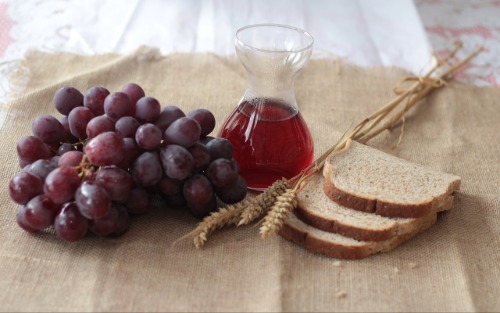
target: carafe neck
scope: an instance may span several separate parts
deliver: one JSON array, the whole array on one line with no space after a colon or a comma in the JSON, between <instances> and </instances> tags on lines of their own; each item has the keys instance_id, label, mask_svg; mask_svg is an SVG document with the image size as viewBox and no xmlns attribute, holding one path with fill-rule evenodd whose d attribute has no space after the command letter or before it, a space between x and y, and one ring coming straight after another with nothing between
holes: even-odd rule
<instances>
[{"instance_id":1,"label":"carafe neck","mask_svg":"<svg viewBox=\"0 0 500 313\"><path fill-rule=\"evenodd\" d=\"M270 75L260 76L249 74L247 87L244 93L242 101L258 98L274 99L291 107L294 111L298 111L298 108L294 91L294 75L290 77L285 78L278 76L277 77Z\"/></svg>"},{"instance_id":2,"label":"carafe neck","mask_svg":"<svg viewBox=\"0 0 500 313\"><path fill-rule=\"evenodd\" d=\"M288 26L268 24L243 27L237 33L235 40L236 53L248 74L248 85L242 100L248 100L262 98L269 99L289 105L298 113L298 108L294 92L294 77L300 71L310 58L312 51L313 40L311 36L302 30Z\"/></svg>"}]
</instances>

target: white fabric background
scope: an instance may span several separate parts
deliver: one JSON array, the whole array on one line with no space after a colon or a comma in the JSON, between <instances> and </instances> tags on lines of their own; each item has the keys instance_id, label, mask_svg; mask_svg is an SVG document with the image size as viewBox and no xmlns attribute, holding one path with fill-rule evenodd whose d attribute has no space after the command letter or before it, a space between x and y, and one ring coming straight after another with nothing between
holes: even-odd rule
<instances>
[{"instance_id":1,"label":"white fabric background","mask_svg":"<svg viewBox=\"0 0 500 313\"><path fill-rule=\"evenodd\" d=\"M237 29L248 24L263 23L275 23L291 25L304 29L312 34L315 39L313 58L338 58L364 66L397 66L418 74L432 63L432 53L443 56L451 49L453 42L458 39L464 41L465 47L462 56L482 46L487 47L485 51L456 77L460 81L481 86L497 86L500 81L500 18L500 2L491 0L460 0L456 1L412 0L157 0L22 0L0 0L0 102L11 89L9 82L11 73L28 49L47 51L63 51L87 54L111 52L126 53L134 50L141 45L157 47L165 54L176 52L212 52L223 55L234 54L233 38Z\"/></svg>"},{"instance_id":2,"label":"white fabric background","mask_svg":"<svg viewBox=\"0 0 500 313\"><path fill-rule=\"evenodd\" d=\"M27 49L38 49L48 51L66 51L88 54L111 52L127 53L142 45L157 47L165 54L176 52L213 52L223 55L234 54L234 35L237 29L246 25L261 23L274 23L291 25L304 29L313 35L315 42L313 57L340 57L360 65L394 65L408 69L416 73L429 62L431 49L413 2L409 0L374 0L370 1L352 0L204 0L91 0L79 1L75 0L17 1L5 1L8 6L7 14L15 21L9 33L13 40L7 48L3 56L4 62L21 58Z\"/></svg>"}]
</instances>

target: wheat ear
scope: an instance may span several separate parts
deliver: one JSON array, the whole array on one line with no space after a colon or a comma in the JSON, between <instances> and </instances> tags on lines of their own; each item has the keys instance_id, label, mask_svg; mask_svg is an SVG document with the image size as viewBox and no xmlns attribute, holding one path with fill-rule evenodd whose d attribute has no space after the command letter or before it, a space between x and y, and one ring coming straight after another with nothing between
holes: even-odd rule
<instances>
[{"instance_id":1,"label":"wheat ear","mask_svg":"<svg viewBox=\"0 0 500 313\"><path fill-rule=\"evenodd\" d=\"M294 210L297 206L296 191L295 189L287 189L283 194L277 197L276 201L273 205L268 213L265 217L262 225L260 229L260 233L262 238L266 238L277 234L290 212Z\"/></svg>"},{"instance_id":2,"label":"wheat ear","mask_svg":"<svg viewBox=\"0 0 500 313\"><path fill-rule=\"evenodd\" d=\"M191 238L193 239L193 242L196 248L200 248L204 245L208 238L209 234L216 230L224 227L230 225L236 224L239 220L242 211L249 203L252 199L248 199L236 204L221 208L217 211L212 213L206 217L199 223L195 229L183 236L177 239L172 245L175 245L179 242L186 239Z\"/></svg>"},{"instance_id":3,"label":"wheat ear","mask_svg":"<svg viewBox=\"0 0 500 313\"><path fill-rule=\"evenodd\" d=\"M266 213L276 200L278 196L282 195L286 191L289 186L289 181L283 178L274 183L261 194L255 198L256 201L254 205L249 205L242 211L240 219L238 226L245 225L250 223L258 218L263 214Z\"/></svg>"},{"instance_id":4,"label":"wheat ear","mask_svg":"<svg viewBox=\"0 0 500 313\"><path fill-rule=\"evenodd\" d=\"M199 226L200 230L193 238L194 245L198 248L202 247L208 239L208 236L214 231L223 227L236 224L239 220L241 212L244 208L243 202L242 204L231 205L227 207L222 208L218 211L214 212L202 221Z\"/></svg>"},{"instance_id":5,"label":"wheat ear","mask_svg":"<svg viewBox=\"0 0 500 313\"><path fill-rule=\"evenodd\" d=\"M262 211L266 210L273 204L277 197L285 191L289 183L287 179L282 179L276 182L263 193L255 197L251 198L248 197L244 200L238 203L221 208L217 211L213 212L199 223L195 229L175 241L173 245L185 239L192 238L196 248L201 248L206 242L210 234L216 230L228 226L237 224L241 221L241 217L245 209L260 207Z\"/></svg>"}]
</instances>

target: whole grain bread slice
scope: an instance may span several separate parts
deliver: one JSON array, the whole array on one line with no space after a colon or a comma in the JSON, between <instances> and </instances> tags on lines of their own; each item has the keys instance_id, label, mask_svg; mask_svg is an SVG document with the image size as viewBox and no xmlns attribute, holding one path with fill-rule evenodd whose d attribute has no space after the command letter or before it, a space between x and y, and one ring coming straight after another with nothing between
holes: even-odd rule
<instances>
[{"instance_id":1,"label":"whole grain bread slice","mask_svg":"<svg viewBox=\"0 0 500 313\"><path fill-rule=\"evenodd\" d=\"M326 232L309 225L299 219L292 212L285 222L279 233L282 237L303 247L310 251L332 257L344 259L361 259L377 253L390 251L433 225L436 220L437 213L431 214L425 217L418 219L419 223L414 227L412 232L396 236L383 241L362 241L340 235L340 234Z\"/></svg>"},{"instance_id":2,"label":"whole grain bread slice","mask_svg":"<svg viewBox=\"0 0 500 313\"><path fill-rule=\"evenodd\" d=\"M435 212L429 214L423 217L413 218L392 218L355 210L348 208L337 203L328 198L323 192L322 187L324 179L321 174L316 174L310 178L306 185L297 193L297 199L298 205L295 211L296 216L305 223L324 231L340 234L344 236L363 241L384 241L396 236L412 233L424 222L429 219L428 215L435 216ZM443 197L443 200L436 209L436 211L443 211L451 209L453 204L453 196Z\"/></svg>"},{"instance_id":3,"label":"whole grain bread slice","mask_svg":"<svg viewBox=\"0 0 500 313\"><path fill-rule=\"evenodd\" d=\"M325 178L323 186L324 193L332 200L346 207L361 211L375 213L379 215L391 217L421 217L438 211L442 204L449 196L460 188L461 179L457 176L444 173L401 159L376 149L353 141L350 147L340 153L330 156L325 163L323 174Z\"/></svg>"}]
</instances>

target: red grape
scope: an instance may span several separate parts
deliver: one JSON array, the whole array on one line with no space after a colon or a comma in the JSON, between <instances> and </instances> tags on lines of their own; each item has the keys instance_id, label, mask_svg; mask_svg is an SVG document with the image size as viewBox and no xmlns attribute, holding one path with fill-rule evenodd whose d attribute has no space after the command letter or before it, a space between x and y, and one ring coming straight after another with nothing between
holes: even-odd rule
<instances>
[{"instance_id":1,"label":"red grape","mask_svg":"<svg viewBox=\"0 0 500 313\"><path fill-rule=\"evenodd\" d=\"M169 127L165 130L163 139L165 140L167 144L174 144L182 146L187 148L191 146L198 141L201 132L201 128L199 124L193 119L186 117L181 117L173 122Z\"/></svg>"},{"instance_id":2,"label":"red grape","mask_svg":"<svg viewBox=\"0 0 500 313\"><path fill-rule=\"evenodd\" d=\"M128 95L122 92L114 92L109 95L105 98L104 105L104 110L107 115L114 120L118 120L120 118L124 116L132 116L134 112L132 104L130 99Z\"/></svg>"},{"instance_id":3,"label":"red grape","mask_svg":"<svg viewBox=\"0 0 500 313\"><path fill-rule=\"evenodd\" d=\"M20 139L17 144L17 153L20 159L28 163L32 163L38 160L43 159L50 157L50 152L48 148L40 138L33 136L27 136Z\"/></svg>"},{"instance_id":4,"label":"red grape","mask_svg":"<svg viewBox=\"0 0 500 313\"><path fill-rule=\"evenodd\" d=\"M60 157L59 155L56 155L54 156L49 159L48 159L53 167L54 167L54 169L58 167L59 166L58 164Z\"/></svg>"},{"instance_id":5,"label":"red grape","mask_svg":"<svg viewBox=\"0 0 500 313\"><path fill-rule=\"evenodd\" d=\"M34 197L42 193L43 193L43 184L42 180L38 177L26 171L21 171L16 175L12 178L9 184L9 193L12 200L19 204L25 204Z\"/></svg>"},{"instance_id":6,"label":"red grape","mask_svg":"<svg viewBox=\"0 0 500 313\"><path fill-rule=\"evenodd\" d=\"M58 155L61 156L66 153L72 151L76 151L73 146L72 144L68 143L64 143L60 145L58 149Z\"/></svg>"},{"instance_id":7,"label":"red grape","mask_svg":"<svg viewBox=\"0 0 500 313\"><path fill-rule=\"evenodd\" d=\"M224 187L215 187L215 191L218 198L225 203L230 204L236 203L244 199L247 193L247 186L245 180L240 176L238 176L237 180L232 184L228 186Z\"/></svg>"},{"instance_id":8,"label":"red grape","mask_svg":"<svg viewBox=\"0 0 500 313\"><path fill-rule=\"evenodd\" d=\"M104 100L110 93L106 88L102 87L92 87L87 90L83 100L83 105L88 108L93 112L95 116L104 115Z\"/></svg>"},{"instance_id":9,"label":"red grape","mask_svg":"<svg viewBox=\"0 0 500 313\"><path fill-rule=\"evenodd\" d=\"M209 152L207 148L202 144L199 142L197 142L187 150L193 155L195 165L195 169L199 171L203 170L207 167L210 162L211 157Z\"/></svg>"},{"instance_id":10,"label":"red grape","mask_svg":"<svg viewBox=\"0 0 500 313\"><path fill-rule=\"evenodd\" d=\"M65 131L65 134L66 142L71 143L73 143L78 142L78 138L77 138L71 134L71 130L70 129L68 120L68 116L61 116L59 119L59 121L63 127Z\"/></svg>"},{"instance_id":11,"label":"red grape","mask_svg":"<svg viewBox=\"0 0 500 313\"><path fill-rule=\"evenodd\" d=\"M208 179L204 175L200 174L195 174L186 181L183 186L183 193L184 197L189 205L201 206L206 205L210 201L213 196L213 190L212 185Z\"/></svg>"},{"instance_id":12,"label":"red grape","mask_svg":"<svg viewBox=\"0 0 500 313\"><path fill-rule=\"evenodd\" d=\"M132 179L129 173L121 168L115 167L104 167L96 171L95 182L106 190L112 201L125 202L127 199L131 189L132 189Z\"/></svg>"},{"instance_id":13,"label":"red grape","mask_svg":"<svg viewBox=\"0 0 500 313\"><path fill-rule=\"evenodd\" d=\"M85 147L85 153L91 163L97 166L101 166L112 165L118 164L124 157L124 144L123 140L119 135L114 132L104 132L95 137L88 141Z\"/></svg>"},{"instance_id":14,"label":"red grape","mask_svg":"<svg viewBox=\"0 0 500 313\"><path fill-rule=\"evenodd\" d=\"M134 162L132 170L132 174L136 182L143 186L150 186L154 185L160 181L162 177L162 166L157 152L144 152Z\"/></svg>"},{"instance_id":15,"label":"red grape","mask_svg":"<svg viewBox=\"0 0 500 313\"><path fill-rule=\"evenodd\" d=\"M70 166L62 166L57 168L50 173L45 180L45 184L43 189L45 193L54 203L58 204L62 204L71 200L75 193L81 182L80 178L76 169Z\"/></svg>"},{"instance_id":16,"label":"red grape","mask_svg":"<svg viewBox=\"0 0 500 313\"><path fill-rule=\"evenodd\" d=\"M216 138L211 136L206 136L204 137L202 136L199 141L201 143L206 146L208 142L209 142L214 139Z\"/></svg>"},{"instance_id":17,"label":"red grape","mask_svg":"<svg viewBox=\"0 0 500 313\"><path fill-rule=\"evenodd\" d=\"M46 228L52 225L59 210L59 206L52 202L46 195L42 194L37 196L32 199L26 204L25 211L25 220L27 225L36 230L41 230Z\"/></svg>"},{"instance_id":18,"label":"red grape","mask_svg":"<svg viewBox=\"0 0 500 313\"><path fill-rule=\"evenodd\" d=\"M42 182L44 182L49 173L56 168L49 159L42 159L37 161L36 161L29 166L26 170L30 173L40 178Z\"/></svg>"},{"instance_id":19,"label":"red grape","mask_svg":"<svg viewBox=\"0 0 500 313\"><path fill-rule=\"evenodd\" d=\"M142 97L137 101L136 105L135 118L141 123L153 123L159 118L161 110L161 106L157 99L150 97Z\"/></svg>"},{"instance_id":20,"label":"red grape","mask_svg":"<svg viewBox=\"0 0 500 313\"><path fill-rule=\"evenodd\" d=\"M88 123L95 117L94 113L89 109L85 107L76 107L69 113L68 118L68 122L70 129L72 135L77 138L83 139L87 138L87 133L86 131Z\"/></svg>"},{"instance_id":21,"label":"red grape","mask_svg":"<svg viewBox=\"0 0 500 313\"><path fill-rule=\"evenodd\" d=\"M160 144L162 139L162 135L161 131L158 127L153 124L148 123L140 126L137 130L135 135L135 139L138 146L142 148L147 150L151 150L157 148Z\"/></svg>"},{"instance_id":22,"label":"red grape","mask_svg":"<svg viewBox=\"0 0 500 313\"><path fill-rule=\"evenodd\" d=\"M24 169L26 167L32 163L30 163L22 159L19 160L19 165L21 169Z\"/></svg>"},{"instance_id":23,"label":"red grape","mask_svg":"<svg viewBox=\"0 0 500 313\"><path fill-rule=\"evenodd\" d=\"M214 138L207 143L206 146L209 151L211 156L211 160L215 160L220 158L231 159L232 157L233 152L234 148L232 144L229 140L222 138Z\"/></svg>"},{"instance_id":24,"label":"red grape","mask_svg":"<svg viewBox=\"0 0 500 313\"><path fill-rule=\"evenodd\" d=\"M107 214L102 218L89 221L89 229L95 234L99 236L107 236L114 232L117 227L118 221L120 217L120 214L118 210L115 205L111 205L109 209Z\"/></svg>"},{"instance_id":25,"label":"red grape","mask_svg":"<svg viewBox=\"0 0 500 313\"><path fill-rule=\"evenodd\" d=\"M115 126L115 130L117 134L124 138L129 137L135 137L135 134L137 130L141 124L134 118L130 116L124 116L117 120Z\"/></svg>"},{"instance_id":26,"label":"red grape","mask_svg":"<svg viewBox=\"0 0 500 313\"><path fill-rule=\"evenodd\" d=\"M36 232L37 230L28 225L25 218L25 209L26 209L24 205L20 205L18 208L16 215L16 220L19 226L23 229L28 232Z\"/></svg>"},{"instance_id":27,"label":"red grape","mask_svg":"<svg viewBox=\"0 0 500 313\"><path fill-rule=\"evenodd\" d=\"M232 162L236 172L239 173L240 171L240 167L237 161L235 161L237 160L233 158L229 160Z\"/></svg>"},{"instance_id":28,"label":"red grape","mask_svg":"<svg viewBox=\"0 0 500 313\"><path fill-rule=\"evenodd\" d=\"M213 212L217 209L217 205L216 198L213 194L212 197L208 203L201 205L192 204L188 203L187 207L190 213L197 218L201 219L207 216L212 212Z\"/></svg>"},{"instance_id":29,"label":"red grape","mask_svg":"<svg viewBox=\"0 0 500 313\"><path fill-rule=\"evenodd\" d=\"M141 98L145 96L145 92L144 91L138 84L132 83L128 83L122 87L122 92L128 95L133 106L134 108L136 105L137 101Z\"/></svg>"},{"instance_id":30,"label":"red grape","mask_svg":"<svg viewBox=\"0 0 500 313\"><path fill-rule=\"evenodd\" d=\"M83 97L82 93L78 90L72 87L65 86L58 89L55 93L53 101L54 105L58 112L64 115L68 115L74 108L83 105Z\"/></svg>"},{"instance_id":31,"label":"red grape","mask_svg":"<svg viewBox=\"0 0 500 313\"><path fill-rule=\"evenodd\" d=\"M165 174L170 178L183 180L189 176L194 168L194 159L190 152L183 147L178 145L169 145L161 149L161 160Z\"/></svg>"},{"instance_id":32,"label":"red grape","mask_svg":"<svg viewBox=\"0 0 500 313\"><path fill-rule=\"evenodd\" d=\"M108 194L104 188L100 186L93 182L86 181L76 190L75 197L75 202L79 209L81 214L88 219L93 219L91 220L102 218L108 214L109 209L111 206L111 200Z\"/></svg>"},{"instance_id":33,"label":"red grape","mask_svg":"<svg viewBox=\"0 0 500 313\"><path fill-rule=\"evenodd\" d=\"M231 160L221 158L215 160L211 162L207 170L207 175L212 183L216 186L220 187L224 187L234 183L238 177L238 173L236 168L234 164Z\"/></svg>"},{"instance_id":34,"label":"red grape","mask_svg":"<svg viewBox=\"0 0 500 313\"><path fill-rule=\"evenodd\" d=\"M179 108L176 106L170 105L163 108L158 118L155 123L155 125L159 127L162 132L162 133L176 120L180 118L185 116L184 112Z\"/></svg>"},{"instance_id":35,"label":"red grape","mask_svg":"<svg viewBox=\"0 0 500 313\"><path fill-rule=\"evenodd\" d=\"M71 242L77 241L84 237L87 232L88 228L88 220L81 215L75 202L69 202L64 205L59 213L56 217L54 223L54 228L58 236L64 240Z\"/></svg>"},{"instance_id":36,"label":"red grape","mask_svg":"<svg viewBox=\"0 0 500 313\"><path fill-rule=\"evenodd\" d=\"M203 109L197 109L188 113L186 116L195 120L200 124L201 128L201 136L206 136L212 132L215 127L216 121L214 116L209 110Z\"/></svg>"},{"instance_id":37,"label":"red grape","mask_svg":"<svg viewBox=\"0 0 500 313\"><path fill-rule=\"evenodd\" d=\"M59 163L58 161L59 166L69 166L74 167L80 165L84 155L81 151L77 151L75 150L73 151L69 151L64 154L59 158Z\"/></svg>"},{"instance_id":38,"label":"red grape","mask_svg":"<svg viewBox=\"0 0 500 313\"><path fill-rule=\"evenodd\" d=\"M132 164L135 159L140 155L142 151L137 145L134 139L132 138L123 138L124 146L124 157L121 161L116 164L116 166L121 168L124 169L128 169Z\"/></svg>"},{"instance_id":39,"label":"red grape","mask_svg":"<svg viewBox=\"0 0 500 313\"><path fill-rule=\"evenodd\" d=\"M50 115L45 114L37 117L33 120L32 125L32 133L37 137L41 139L44 143L51 144L58 144L66 139L66 135L65 130L61 123L54 117Z\"/></svg>"},{"instance_id":40,"label":"red grape","mask_svg":"<svg viewBox=\"0 0 500 313\"><path fill-rule=\"evenodd\" d=\"M88 138L92 138L104 132L110 131L114 131L115 129L115 123L112 119L105 115L101 115L95 117L88 122L86 129L86 133L88 137Z\"/></svg>"}]
</instances>

